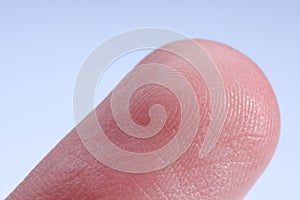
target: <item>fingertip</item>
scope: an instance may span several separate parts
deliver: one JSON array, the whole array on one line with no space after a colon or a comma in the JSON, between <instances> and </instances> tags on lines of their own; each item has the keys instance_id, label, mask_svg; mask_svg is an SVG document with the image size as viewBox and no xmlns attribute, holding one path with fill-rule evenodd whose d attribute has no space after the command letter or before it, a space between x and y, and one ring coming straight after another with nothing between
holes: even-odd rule
<instances>
[{"instance_id":1,"label":"fingertip","mask_svg":"<svg viewBox=\"0 0 300 200\"><path fill-rule=\"evenodd\" d=\"M182 156L174 162L163 168L155 171L144 173L133 173L123 172L113 167L117 160L111 166L96 158L85 145L78 132L79 129L74 128L46 157L10 195L7 199L168 199L242 199L262 173L271 159L276 147L279 137L280 125L279 110L275 95L269 82L257 65L246 56L230 47L216 42L204 40L196 40L203 47L218 68L225 90L226 108L225 119L221 134L212 149L205 153L201 153L206 134L211 122L211 100L210 91L205 81L190 64L183 59L164 51L158 50L146 57L141 63L158 63L166 65L180 73L188 81L195 92L200 114L198 131L192 144ZM147 126L151 118L148 112L152 104L159 104L164 106L168 118L163 129L159 133L148 140L126 135L118 126L115 120L109 95L95 110L99 123L107 137L115 145L126 151L147 154L163 147L176 137L176 132L180 129L182 108L180 102L170 89L157 85L146 85L135 91L129 103L130 116L139 126ZM88 116L81 124L85 128L86 134L95 131L94 125L90 123ZM103 152L109 152L110 149L101 149L96 149ZM152 74L141 74L141 78ZM115 155L111 150L112 160ZM177 147L173 147L175 153Z\"/></svg>"}]
</instances>

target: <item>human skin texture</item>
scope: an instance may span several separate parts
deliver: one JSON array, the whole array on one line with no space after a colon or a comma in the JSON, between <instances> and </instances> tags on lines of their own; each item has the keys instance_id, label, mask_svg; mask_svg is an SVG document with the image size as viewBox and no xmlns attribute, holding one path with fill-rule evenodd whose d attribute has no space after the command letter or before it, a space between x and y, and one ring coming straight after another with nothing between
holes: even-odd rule
<instances>
[{"instance_id":1,"label":"human skin texture","mask_svg":"<svg viewBox=\"0 0 300 200\"><path fill-rule=\"evenodd\" d=\"M204 80L194 68L182 58L162 50L156 50L145 58L140 64L153 63L165 64L182 74L190 83L196 95L199 106L200 121L197 133L192 144L180 158L165 168L147 173L129 173L116 170L103 164L89 153L81 141L76 128L71 131L34 169L16 189L9 195L8 200L57 199L122 199L135 200L160 199L167 200L190 199L242 199L261 175L271 159L275 150L279 136L280 122L278 105L273 91L266 77L255 63L238 51L230 47L216 42L204 40L196 40L205 50L216 65L223 81L225 91L226 107L225 123L215 146L205 157L199 159L199 153L211 121L211 112L209 90ZM150 84L139 87L130 99L129 109L132 119L137 125L146 126L150 123L149 110L152 104L161 104L165 109L168 117L162 130L155 136L145 139L136 138L126 135L117 125L113 117L111 106L111 94L100 104L96 108L92 113L96 113L100 125L108 138L116 145L125 150L141 153L151 152L162 147L174 138L179 127L181 118L181 112L179 103L174 94L168 89L156 84ZM88 117L81 122L81 126L92 128Z\"/></svg>"}]
</instances>

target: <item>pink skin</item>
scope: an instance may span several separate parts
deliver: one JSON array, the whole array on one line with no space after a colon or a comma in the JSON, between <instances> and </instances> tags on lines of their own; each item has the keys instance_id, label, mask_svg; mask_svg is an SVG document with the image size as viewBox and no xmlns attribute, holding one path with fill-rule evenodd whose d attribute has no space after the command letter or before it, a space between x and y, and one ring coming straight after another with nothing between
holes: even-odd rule
<instances>
[{"instance_id":1,"label":"pink skin","mask_svg":"<svg viewBox=\"0 0 300 200\"><path fill-rule=\"evenodd\" d=\"M217 66L220 71L224 84L227 102L227 108L226 119L223 130L215 147L206 157L199 159L198 154L204 139L204 134L209 125L210 102L208 89L204 81L188 63L178 57L166 52L158 50L146 57L141 63L160 63L173 67L188 79L196 93L199 103L201 118L197 135L191 147L175 162L164 169L149 173L141 174L133 174L116 171L96 160L85 148L80 140L76 129L72 130L35 168L19 186L11 193L7 199L23 199L114 199L163 199L167 200L188 199L242 199L247 193L262 173L273 155L278 140L280 126L278 105L272 89L268 81L260 69L248 58L239 52L225 45L210 41L197 40L205 49ZM149 140L135 139L123 133L116 125L113 119L110 104L110 95L95 109L100 123L110 140L122 148L130 151L145 152L160 148L177 134L170 131L178 128L180 120L180 107L174 95L168 90L157 85L147 85L138 89L131 98L130 105L130 113L134 121L140 125L147 125L150 119L147 113L152 104L158 103L164 106L168 114L168 120L160 133Z\"/></svg>"}]
</instances>

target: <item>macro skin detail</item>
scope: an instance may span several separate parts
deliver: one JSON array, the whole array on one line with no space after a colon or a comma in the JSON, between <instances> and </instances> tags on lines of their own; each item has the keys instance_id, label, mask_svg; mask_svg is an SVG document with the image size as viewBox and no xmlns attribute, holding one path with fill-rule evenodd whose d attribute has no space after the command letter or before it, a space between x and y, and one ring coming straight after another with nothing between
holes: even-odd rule
<instances>
[{"instance_id":1,"label":"macro skin detail","mask_svg":"<svg viewBox=\"0 0 300 200\"><path fill-rule=\"evenodd\" d=\"M221 134L215 146L207 156L199 159L199 153L211 121L211 114L209 89L201 76L189 63L175 55L161 50L156 50L145 58L140 64L157 63L166 65L176 70L188 80L196 95L198 101L200 120L197 134L191 146L180 158L170 165L164 168L153 172L136 174L122 172L111 168L103 164L91 155L82 144L75 128L47 155L7 199L11 200L16 199L112 199L144 200L151 199L173 200L196 199L242 199L248 192L267 166L275 150L279 136L280 122L278 105L273 91L267 79L256 64L240 52L230 47L216 42L204 40L197 40L217 66L224 84L226 104L226 118ZM138 125L145 126L150 123L148 112L152 104L161 104L165 109L168 117L162 130L156 135L147 139L134 138L125 134L116 124L111 108L111 93L95 110L99 123L107 137L116 145L124 150L142 153L149 152L162 147L175 137L180 123L181 108L175 95L168 89L156 84L149 84L141 87L132 95L129 105L130 114L133 121ZM92 131L93 127L86 118L82 123Z\"/></svg>"}]
</instances>

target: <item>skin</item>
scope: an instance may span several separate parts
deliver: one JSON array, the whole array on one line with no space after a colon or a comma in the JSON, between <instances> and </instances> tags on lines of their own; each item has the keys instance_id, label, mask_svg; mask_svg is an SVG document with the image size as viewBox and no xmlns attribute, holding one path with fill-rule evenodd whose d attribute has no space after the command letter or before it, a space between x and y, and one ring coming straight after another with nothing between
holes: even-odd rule
<instances>
[{"instance_id":1,"label":"skin","mask_svg":"<svg viewBox=\"0 0 300 200\"><path fill-rule=\"evenodd\" d=\"M225 89L227 104L225 123L217 144L206 157L199 159L198 154L204 139L204 134L210 123L209 91L202 77L195 73L195 69L179 57L163 51L158 50L146 57L141 63L161 63L172 67L185 76L191 84L197 96L201 118L196 136L191 147L175 162L165 168L154 172L139 174L126 173L115 170L101 163L90 154L83 145L75 128L43 159L25 179L9 196L7 200L52 199L140 199L163 199L167 200L188 199L243 199L262 173L271 159L278 141L280 125L278 105L273 91L268 81L256 64L235 49L219 43L203 40L197 40L207 52L219 69ZM110 95L96 108L95 112L104 131L110 140L117 145L129 151L146 152L160 148L175 136L170 130L177 130L180 122L180 106L174 95L168 90L157 85L150 84L139 88L133 95L130 101L130 113L133 119L137 124L145 126L149 123L150 119L147 113L151 105L158 103L164 106L169 116L165 126L158 135L151 138L151 142L126 136L118 127L113 119L110 104ZM90 126L87 120L83 120L83 125Z\"/></svg>"}]
</instances>

